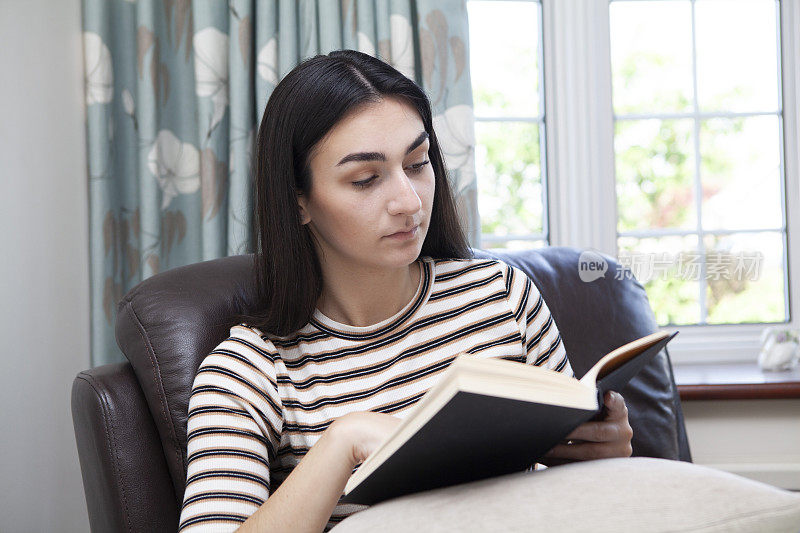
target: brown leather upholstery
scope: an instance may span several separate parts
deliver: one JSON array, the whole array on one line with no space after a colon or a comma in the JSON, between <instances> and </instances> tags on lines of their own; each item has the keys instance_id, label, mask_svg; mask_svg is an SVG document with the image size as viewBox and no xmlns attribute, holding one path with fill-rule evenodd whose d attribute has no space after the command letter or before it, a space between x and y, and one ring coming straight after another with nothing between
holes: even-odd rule
<instances>
[{"instance_id":1,"label":"brown leather upholstery","mask_svg":"<svg viewBox=\"0 0 800 533\"><path fill-rule=\"evenodd\" d=\"M138 382L129 363L101 366L78 374L74 381L72 391L72 413L91 527L94 532L149 531L175 531L178 519L178 507L157 430Z\"/></svg>"},{"instance_id":2,"label":"brown leather upholstery","mask_svg":"<svg viewBox=\"0 0 800 533\"><path fill-rule=\"evenodd\" d=\"M250 274L252 256L234 256L173 269L150 278L133 288L119 304L116 328L117 341L130 363L102 366L78 374L73 385L73 417L92 531L175 531L185 484L186 419L191 385L202 359L227 335L235 314L257 306ZM605 277L585 284L578 276L578 249L552 247L539 250L492 255L523 269L540 289L558 325L575 372L580 376L604 353L628 341L656 330L655 322L643 288L634 279L615 279L616 264L610 259ZM667 357L663 353L623 390L634 431L634 455L690 460L680 406ZM488 257L488 252L476 251L477 257Z\"/></svg>"},{"instance_id":3,"label":"brown leather upholstery","mask_svg":"<svg viewBox=\"0 0 800 533\"><path fill-rule=\"evenodd\" d=\"M590 282L581 281L578 268L579 250L563 247L549 247L530 253L491 253L476 251L477 257L496 257L525 271L539 289L549 307L560 332L573 369L577 377L583 376L599 358L619 346L655 331L657 326L644 289L627 270L624 279L617 279L618 263L609 257L604 257L609 265L603 277ZM621 391L629 411L629 419L634 430L633 455L691 461L678 394L674 382L667 354L663 351L649 364Z\"/></svg>"}]
</instances>

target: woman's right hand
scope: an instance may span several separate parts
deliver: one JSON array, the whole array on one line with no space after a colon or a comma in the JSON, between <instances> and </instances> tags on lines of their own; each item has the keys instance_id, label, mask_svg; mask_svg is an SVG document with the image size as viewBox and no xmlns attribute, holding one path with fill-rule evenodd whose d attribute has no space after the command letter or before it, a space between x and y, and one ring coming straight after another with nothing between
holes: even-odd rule
<instances>
[{"instance_id":1,"label":"woman's right hand","mask_svg":"<svg viewBox=\"0 0 800 533\"><path fill-rule=\"evenodd\" d=\"M355 466L363 461L371 453L397 428L402 419L385 414L369 412L355 412L336 419L321 436L282 483L242 525L240 530L250 532L275 531L322 531L342 494Z\"/></svg>"},{"instance_id":2,"label":"woman's right hand","mask_svg":"<svg viewBox=\"0 0 800 533\"><path fill-rule=\"evenodd\" d=\"M336 428L336 432L343 436L350 447L354 467L364 461L389 435L393 433L402 420L396 417L387 414L364 411L349 413L335 420L331 426Z\"/></svg>"}]
</instances>

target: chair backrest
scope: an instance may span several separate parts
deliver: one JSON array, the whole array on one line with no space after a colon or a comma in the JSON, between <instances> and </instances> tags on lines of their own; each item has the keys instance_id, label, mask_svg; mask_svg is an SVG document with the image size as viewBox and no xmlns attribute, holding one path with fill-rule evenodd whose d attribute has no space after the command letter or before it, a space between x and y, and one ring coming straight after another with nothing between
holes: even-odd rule
<instances>
[{"instance_id":1,"label":"chair backrest","mask_svg":"<svg viewBox=\"0 0 800 533\"><path fill-rule=\"evenodd\" d=\"M202 360L220 342L226 338L237 314L257 308L257 300L252 279L252 255L242 255L213 260L173 269L149 278L130 290L119 304L116 327L118 344L134 369L159 434L178 503L182 500L185 486L187 410L192 382ZM524 270L541 291L559 328L576 374L581 375L603 354L620 345L655 330L656 326L643 288L633 278L615 279L616 264L608 257L609 267L603 278L587 283L580 280L578 270L579 249L551 247L539 250L499 254L476 251L478 257L497 257ZM679 440L685 436L675 389L665 357L662 353L652 362L623 390L634 432L634 455L688 459L688 452L680 453Z\"/></svg>"},{"instance_id":2,"label":"chair backrest","mask_svg":"<svg viewBox=\"0 0 800 533\"><path fill-rule=\"evenodd\" d=\"M581 377L606 353L626 343L656 331L657 325L644 288L633 276L629 269L624 268L611 257L601 256L608 266L602 277L589 281L583 281L580 275L579 262L582 250L566 247L549 247L526 253L512 252L506 253L475 251L476 257L493 257L524 270L541 292L560 331L570 362L577 377ZM692 461L684 425L679 395L673 378L668 354L663 350L621 391L629 411L629 419L634 430L633 455Z\"/></svg>"}]
</instances>

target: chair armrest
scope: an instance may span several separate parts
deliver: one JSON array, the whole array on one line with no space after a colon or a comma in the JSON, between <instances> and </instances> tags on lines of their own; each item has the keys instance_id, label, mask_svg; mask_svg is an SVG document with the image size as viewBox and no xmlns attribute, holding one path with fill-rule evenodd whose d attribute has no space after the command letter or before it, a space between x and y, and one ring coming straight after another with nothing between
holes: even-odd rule
<instances>
[{"instance_id":1,"label":"chair armrest","mask_svg":"<svg viewBox=\"0 0 800 533\"><path fill-rule=\"evenodd\" d=\"M178 505L159 437L141 389L129 362L96 367L79 373L73 383L71 399L72 415L89 516L92 531L176 531L178 522Z\"/></svg>"}]
</instances>

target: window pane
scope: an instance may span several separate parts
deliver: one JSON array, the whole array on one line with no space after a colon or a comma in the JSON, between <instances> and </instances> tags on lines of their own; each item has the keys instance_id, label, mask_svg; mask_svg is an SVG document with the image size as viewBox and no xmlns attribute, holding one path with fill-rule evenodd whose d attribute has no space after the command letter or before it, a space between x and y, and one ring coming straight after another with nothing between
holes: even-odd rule
<instances>
[{"instance_id":1,"label":"window pane","mask_svg":"<svg viewBox=\"0 0 800 533\"><path fill-rule=\"evenodd\" d=\"M691 324L700 322L699 290L700 264L697 252L697 236L673 236L671 237L638 239L625 237L619 239L619 263L628 266L636 278L644 285L658 324L662 326L669 324Z\"/></svg>"},{"instance_id":2,"label":"window pane","mask_svg":"<svg viewBox=\"0 0 800 533\"><path fill-rule=\"evenodd\" d=\"M676 1L628 2L621 1L610 4L610 20L614 110L618 114L652 112L673 112L690 111L693 105L691 4L687 1Z\"/></svg>"},{"instance_id":3,"label":"window pane","mask_svg":"<svg viewBox=\"0 0 800 533\"><path fill-rule=\"evenodd\" d=\"M782 227L780 167L780 130L777 116L758 116L745 118L717 118L701 122L701 174L703 186L703 229L747 229L778 228Z\"/></svg>"},{"instance_id":4,"label":"window pane","mask_svg":"<svg viewBox=\"0 0 800 533\"><path fill-rule=\"evenodd\" d=\"M468 1L468 8L470 40L470 73L472 84L475 116L501 117L509 116L520 117L535 117L539 115L539 3L534 2Z\"/></svg>"},{"instance_id":5,"label":"window pane","mask_svg":"<svg viewBox=\"0 0 800 533\"><path fill-rule=\"evenodd\" d=\"M619 121L616 125L615 142L618 208L619 219L618 226L620 231L660 228L693 228L697 225L694 193L693 120L652 120Z\"/></svg>"},{"instance_id":6,"label":"window pane","mask_svg":"<svg viewBox=\"0 0 800 533\"><path fill-rule=\"evenodd\" d=\"M777 3L773 0L696 0L696 25L698 96L701 111L778 111L778 101Z\"/></svg>"},{"instance_id":7,"label":"window pane","mask_svg":"<svg viewBox=\"0 0 800 533\"><path fill-rule=\"evenodd\" d=\"M784 268L782 235L777 232L763 232L719 236L709 235L705 237L707 265L707 297L708 323L775 322L786 320L784 292Z\"/></svg>"},{"instance_id":8,"label":"window pane","mask_svg":"<svg viewBox=\"0 0 800 533\"><path fill-rule=\"evenodd\" d=\"M539 140L539 125L535 123L519 123L477 122L475 126L476 134L476 168L478 179L479 210L482 233L490 235L525 235L543 233L543 211Z\"/></svg>"}]
</instances>

